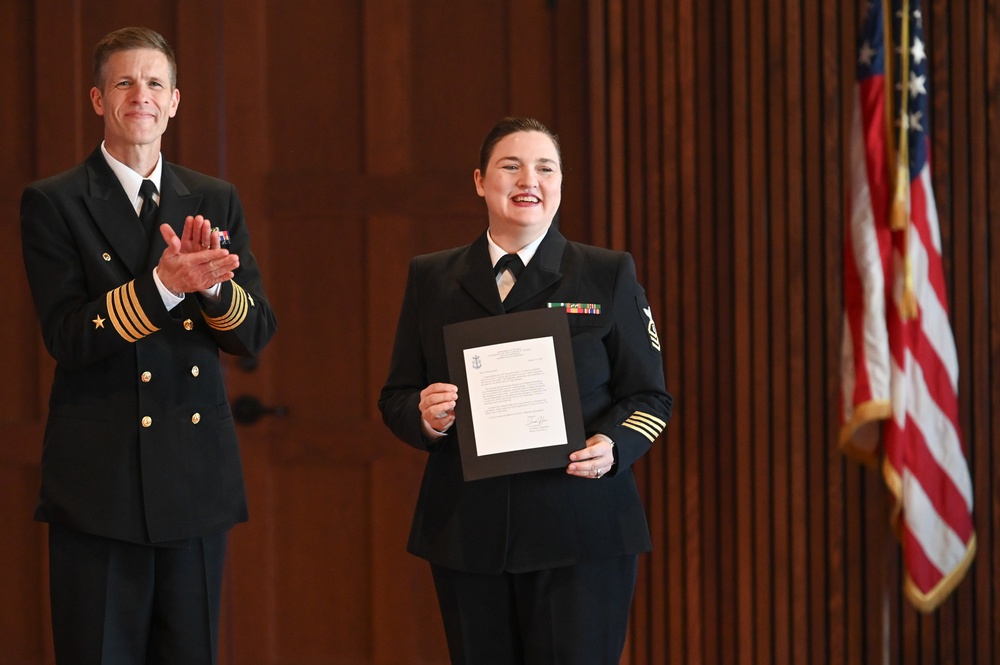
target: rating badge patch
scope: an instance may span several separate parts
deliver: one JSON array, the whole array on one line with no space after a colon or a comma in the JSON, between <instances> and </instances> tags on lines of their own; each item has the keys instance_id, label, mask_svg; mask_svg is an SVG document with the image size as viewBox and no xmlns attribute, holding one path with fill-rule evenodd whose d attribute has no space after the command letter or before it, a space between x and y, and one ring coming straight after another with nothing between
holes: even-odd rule
<instances>
[{"instance_id":1,"label":"rating badge patch","mask_svg":"<svg viewBox=\"0 0 1000 665\"><path fill-rule=\"evenodd\" d=\"M647 320L646 329L648 334L651 347L655 350L659 352L661 351L660 343L654 321L651 312L651 308L648 306L643 307L639 306Z\"/></svg>"}]
</instances>

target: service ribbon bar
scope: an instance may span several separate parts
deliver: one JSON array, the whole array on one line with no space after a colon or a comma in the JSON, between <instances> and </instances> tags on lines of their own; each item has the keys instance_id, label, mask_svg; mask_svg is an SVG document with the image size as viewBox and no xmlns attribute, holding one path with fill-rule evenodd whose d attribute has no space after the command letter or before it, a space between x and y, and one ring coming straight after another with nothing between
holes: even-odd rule
<instances>
[{"instance_id":1,"label":"service ribbon bar","mask_svg":"<svg viewBox=\"0 0 1000 665\"><path fill-rule=\"evenodd\" d=\"M548 308L565 308L566 313L575 314L601 314L601 305L594 303L575 303L557 302L555 303L548 303Z\"/></svg>"}]
</instances>

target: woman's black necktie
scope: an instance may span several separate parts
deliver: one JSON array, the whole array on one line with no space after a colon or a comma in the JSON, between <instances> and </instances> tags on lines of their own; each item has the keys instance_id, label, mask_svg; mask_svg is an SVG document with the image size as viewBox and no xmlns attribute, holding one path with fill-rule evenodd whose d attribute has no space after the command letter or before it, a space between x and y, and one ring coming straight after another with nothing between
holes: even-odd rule
<instances>
[{"instance_id":1,"label":"woman's black necktie","mask_svg":"<svg viewBox=\"0 0 1000 665\"><path fill-rule=\"evenodd\" d=\"M522 260L517 254L507 254L502 257L498 261L494 268L495 275L499 276L498 287L502 301L504 300L524 267ZM505 269L510 272L510 276L504 274Z\"/></svg>"}]
</instances>

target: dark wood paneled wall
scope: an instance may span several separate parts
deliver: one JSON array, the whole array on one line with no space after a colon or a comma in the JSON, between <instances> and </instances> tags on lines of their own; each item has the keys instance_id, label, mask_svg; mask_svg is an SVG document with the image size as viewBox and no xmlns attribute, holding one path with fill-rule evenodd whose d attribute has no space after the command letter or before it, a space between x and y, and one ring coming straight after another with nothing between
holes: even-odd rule
<instances>
[{"instance_id":1,"label":"dark wood paneled wall","mask_svg":"<svg viewBox=\"0 0 1000 665\"><path fill-rule=\"evenodd\" d=\"M931 66L933 170L961 369L961 415L975 487L978 556L964 583L936 613L922 617L901 598L900 551L888 528L888 497L877 474L843 458L837 447L837 400L841 319L841 242L847 190L846 144L861 2L817 3L797 0L733 2L604 0L590 4L592 231L595 241L634 252L660 320L668 383L677 396L676 414L663 441L644 462L644 479L656 549L645 561L636 604L630 663L991 663L1000 661L1000 587L996 579L1000 556L994 537L1000 517L1000 464L992 442L1000 424L997 369L998 241L988 222L998 214L1000 171L1000 2L922 2Z\"/></svg>"},{"instance_id":2,"label":"dark wood paneled wall","mask_svg":"<svg viewBox=\"0 0 1000 665\"><path fill-rule=\"evenodd\" d=\"M804 0L521 0L457 3L446 0L156 1L2 0L0 15L0 86L10 94L0 109L0 234L11 254L0 266L9 324L0 328L0 490L0 663L49 663L44 529L30 522L51 363L42 349L19 258L17 207L23 185L80 161L100 139L100 126L87 101L91 47L108 30L136 22L158 28L178 50L182 104L164 143L169 158L234 181L240 189L282 328L256 370L230 366L230 390L290 407L290 416L242 430L253 520L234 531L223 633L225 663L446 663L436 606L425 566L402 551L422 459L387 436L375 410L410 255L470 241L486 221L470 177L483 133L504 113L535 115L561 134L567 171L561 224L567 236L633 252L657 319L677 415L640 469L655 549L644 558L625 663L884 664L1000 663L1000 547L1000 458L990 446L1000 428L1000 294L1000 234L989 233L1000 212L1000 122L1000 0L923 3L932 75L934 176L961 368L960 401L974 484L979 552L966 580L936 614L921 617L901 599L899 549L889 532L887 496L877 475L845 459L837 448L836 408L840 335L841 230L846 198L845 146L860 0L821 4Z\"/></svg>"}]
</instances>

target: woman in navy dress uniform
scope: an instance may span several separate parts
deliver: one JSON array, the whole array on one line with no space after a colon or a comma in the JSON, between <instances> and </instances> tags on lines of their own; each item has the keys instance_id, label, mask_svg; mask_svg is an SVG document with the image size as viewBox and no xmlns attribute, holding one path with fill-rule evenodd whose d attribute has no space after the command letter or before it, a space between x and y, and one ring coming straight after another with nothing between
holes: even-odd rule
<instances>
[{"instance_id":1,"label":"woman in navy dress uniform","mask_svg":"<svg viewBox=\"0 0 1000 665\"><path fill-rule=\"evenodd\" d=\"M489 225L471 244L412 259L388 377L378 402L386 425L404 442L428 453L407 549L430 562L452 662L473 665L515 663L617 664L623 649L640 553L651 549L650 536L631 467L655 441L670 419L672 399L665 388L660 347L652 314L629 254L568 241L553 223L561 198L562 167L558 138L541 123L529 118L506 118L492 129L483 143L474 179L478 194L485 200ZM455 427L455 405L462 397L449 377L442 327L452 323L553 306L566 308L586 435L563 468L464 481L459 451L462 423Z\"/></svg>"}]
</instances>

